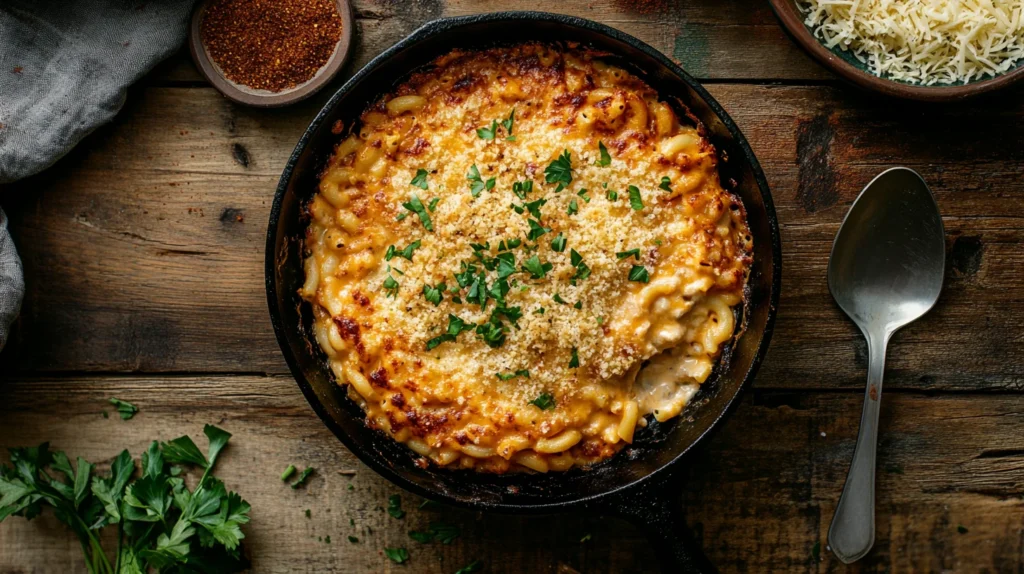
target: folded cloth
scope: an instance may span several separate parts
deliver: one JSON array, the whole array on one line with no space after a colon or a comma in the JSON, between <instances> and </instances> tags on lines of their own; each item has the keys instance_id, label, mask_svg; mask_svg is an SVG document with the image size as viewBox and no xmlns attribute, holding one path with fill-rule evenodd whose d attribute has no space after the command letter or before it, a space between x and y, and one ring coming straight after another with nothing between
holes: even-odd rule
<instances>
[{"instance_id":1,"label":"folded cloth","mask_svg":"<svg viewBox=\"0 0 1024 574\"><path fill-rule=\"evenodd\" d=\"M9 328L19 313L24 293L24 285L21 262L7 229L7 217L0 208L0 350L4 347L9 335Z\"/></svg>"},{"instance_id":2,"label":"folded cloth","mask_svg":"<svg viewBox=\"0 0 1024 574\"><path fill-rule=\"evenodd\" d=\"M0 5L0 183L11 182L39 172L56 162L96 127L109 121L123 107L127 87L148 72L154 65L179 49L185 38L193 0L1 0ZM24 290L20 262L6 228L6 218L0 215L0 350L5 342L10 323L16 318Z\"/></svg>"}]
</instances>

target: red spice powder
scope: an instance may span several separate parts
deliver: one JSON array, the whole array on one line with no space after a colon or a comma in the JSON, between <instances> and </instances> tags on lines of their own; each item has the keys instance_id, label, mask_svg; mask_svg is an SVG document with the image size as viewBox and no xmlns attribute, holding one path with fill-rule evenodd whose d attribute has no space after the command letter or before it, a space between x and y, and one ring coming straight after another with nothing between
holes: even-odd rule
<instances>
[{"instance_id":1,"label":"red spice powder","mask_svg":"<svg viewBox=\"0 0 1024 574\"><path fill-rule=\"evenodd\" d=\"M278 92L297 86L312 78L329 60L341 36L342 22L334 0L214 0L207 9L200 26L202 40L211 59L218 65L229 80L252 88Z\"/></svg>"}]
</instances>

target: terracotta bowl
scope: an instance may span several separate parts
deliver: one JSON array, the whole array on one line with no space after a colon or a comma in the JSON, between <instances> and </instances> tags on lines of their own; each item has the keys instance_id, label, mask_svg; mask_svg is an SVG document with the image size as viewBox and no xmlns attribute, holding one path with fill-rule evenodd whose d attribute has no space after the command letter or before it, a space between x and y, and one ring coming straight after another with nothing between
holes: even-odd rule
<instances>
[{"instance_id":1,"label":"terracotta bowl","mask_svg":"<svg viewBox=\"0 0 1024 574\"><path fill-rule=\"evenodd\" d=\"M851 54L838 48L830 49L823 45L804 23L804 18L796 6L796 0L768 0L783 27L794 41L822 65L846 80L862 88L889 96L919 101L938 102L958 101L1006 87L1024 78L1024 66L1018 66L1001 75L964 84L933 86L922 86L909 84L879 77L870 72L865 66Z\"/></svg>"},{"instance_id":2,"label":"terracotta bowl","mask_svg":"<svg viewBox=\"0 0 1024 574\"><path fill-rule=\"evenodd\" d=\"M202 41L200 26L206 11L212 0L204 0L198 4L193 13L189 34L190 51L195 64L206 79L227 98L241 104L257 107L280 107L294 103L309 97L329 83L340 70L349 57L354 26L352 8L349 0L336 0L337 8L342 20L342 32L334 51L326 64L309 80L292 88L277 92L252 88L232 81L226 78L220 68L211 60Z\"/></svg>"}]
</instances>

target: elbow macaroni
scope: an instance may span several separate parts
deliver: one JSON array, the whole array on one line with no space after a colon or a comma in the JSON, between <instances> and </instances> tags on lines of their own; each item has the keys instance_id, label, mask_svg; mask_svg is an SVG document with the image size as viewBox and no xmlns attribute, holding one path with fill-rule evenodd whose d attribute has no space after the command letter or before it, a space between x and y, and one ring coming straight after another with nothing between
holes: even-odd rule
<instances>
[{"instance_id":1,"label":"elbow macaroni","mask_svg":"<svg viewBox=\"0 0 1024 574\"><path fill-rule=\"evenodd\" d=\"M685 113L679 114L643 81L586 49L526 44L446 55L370 107L337 146L308 205L305 281L298 293L314 307L313 333L337 381L367 413L367 422L440 466L489 472L557 472L602 461L634 441L636 429L677 416L707 380L723 350L738 330L735 308L741 307L752 247L742 204L720 186L715 150ZM545 179L545 167L565 152L570 153L572 182L558 193ZM503 320L493 301L483 307L459 277L470 268L483 280L483 290L510 314ZM492 346L479 332L497 320L503 340ZM515 262L500 282L495 254L503 252ZM541 275L526 270L530 256L551 266ZM644 209L632 208L627 187L639 188ZM635 264L650 273L647 283L628 279ZM470 327L450 337L451 316ZM569 247L556 251L552 239L564 236ZM576 256L586 263L588 275L580 280ZM604 165L598 144L607 149L612 161ZM530 219L548 229L539 238ZM476 171L483 189L473 188Z\"/></svg>"}]
</instances>

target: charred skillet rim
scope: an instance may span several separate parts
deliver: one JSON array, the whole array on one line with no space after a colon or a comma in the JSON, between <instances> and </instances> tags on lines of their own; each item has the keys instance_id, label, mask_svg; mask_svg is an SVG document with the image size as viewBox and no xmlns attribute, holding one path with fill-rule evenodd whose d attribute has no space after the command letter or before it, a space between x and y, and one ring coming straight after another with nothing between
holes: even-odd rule
<instances>
[{"instance_id":1,"label":"charred skillet rim","mask_svg":"<svg viewBox=\"0 0 1024 574\"><path fill-rule=\"evenodd\" d=\"M308 401L327 426L363 462L395 484L418 495L459 506L482 510L522 513L542 513L578 507L602 507L632 518L677 526L684 524L663 497L654 504L642 502L657 499L657 489L683 455L719 421L743 386L752 379L767 350L774 323L781 276L781 249L777 220L765 177L747 142L722 108L700 85L659 52L636 39L604 25L575 17L535 12L500 12L473 16L442 19L430 22L372 60L330 99L300 139L283 172L271 210L265 264L268 304L276 335L291 370ZM727 383L714 376L707 384L714 386L705 402L715 401L714 408L687 410L677 418L696 417L701 421L688 430L669 424L644 447L628 449L594 470L542 475L514 474L502 476L417 467L408 451L385 434L365 427L358 405L337 399L344 394L323 384L326 369L309 356L314 347L304 332L297 294L289 292L288 273L301 275L301 259L291 255L306 224L299 221L298 201L310 195L316 175L336 144L331 128L335 120L353 121L367 104L414 70L443 52L458 47L473 48L502 42L557 39L585 42L619 55L626 64L640 57L659 70L631 67L655 88L670 83L676 84L687 104L707 125L712 142L719 146L715 133L723 135L730 158L726 169L744 176L740 185L751 190L748 197L734 189L745 203L755 244L755 260L749 284L752 292L747 331L735 345ZM688 564L681 549L666 564ZM655 541L671 545L671 531L666 539ZM279 293L278 282L288 284Z\"/></svg>"},{"instance_id":2,"label":"charred skillet rim","mask_svg":"<svg viewBox=\"0 0 1024 574\"><path fill-rule=\"evenodd\" d=\"M939 86L920 86L902 83L877 76L851 64L821 43L806 26L794 0L770 0L769 3L781 25L790 37L795 42L820 64L845 80L865 89L888 96L926 102L943 102L958 101L1001 89L1024 79L1024 65L1019 65L1005 73L992 78L961 85Z\"/></svg>"}]
</instances>

